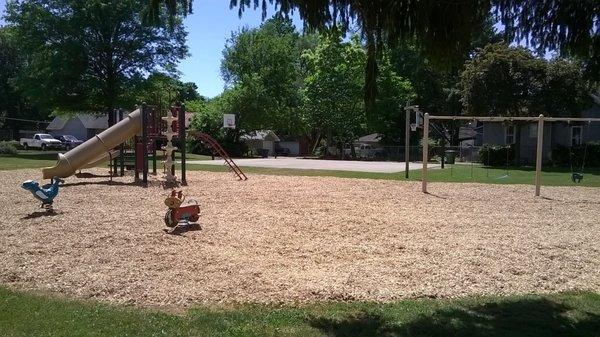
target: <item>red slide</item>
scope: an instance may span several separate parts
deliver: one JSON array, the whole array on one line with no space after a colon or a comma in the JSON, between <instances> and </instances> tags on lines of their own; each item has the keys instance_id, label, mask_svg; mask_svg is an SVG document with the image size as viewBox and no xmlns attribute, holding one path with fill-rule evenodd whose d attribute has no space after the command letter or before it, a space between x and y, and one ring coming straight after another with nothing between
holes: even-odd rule
<instances>
[{"instance_id":1,"label":"red slide","mask_svg":"<svg viewBox=\"0 0 600 337\"><path fill-rule=\"evenodd\" d=\"M196 137L210 146L214 154L224 159L232 171L237 175L240 180L246 180L248 179L242 171L235 163L228 154L216 140L209 135L205 133L198 133Z\"/></svg>"}]
</instances>

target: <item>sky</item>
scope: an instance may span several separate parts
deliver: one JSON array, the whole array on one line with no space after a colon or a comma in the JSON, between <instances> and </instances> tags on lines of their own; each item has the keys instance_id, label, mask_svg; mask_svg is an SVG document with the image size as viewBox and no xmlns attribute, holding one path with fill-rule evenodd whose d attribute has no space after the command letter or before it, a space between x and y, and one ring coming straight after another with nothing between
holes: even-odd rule
<instances>
[{"instance_id":1,"label":"sky","mask_svg":"<svg viewBox=\"0 0 600 337\"><path fill-rule=\"evenodd\" d=\"M191 56L181 62L179 69L182 73L181 78L184 82L195 82L201 95L212 97L222 92L224 84L220 75L220 65L222 54L226 41L231 35L232 31L236 31L244 26L255 27L261 24L262 13L260 9L254 10L248 8L240 19L237 9L229 9L229 0L196 0L193 4L194 13L185 18L185 24L189 33L188 38L188 44ZM292 18L297 28L302 30L302 21L296 16ZM273 9L267 13L267 18L274 13Z\"/></svg>"},{"instance_id":2,"label":"sky","mask_svg":"<svg viewBox=\"0 0 600 337\"><path fill-rule=\"evenodd\" d=\"M225 85L220 74L220 64L225 43L232 33L244 27L258 27L262 21L262 12L260 8L256 10L247 9L240 19L237 9L229 9L229 0L196 0L193 4L193 14L187 16L184 21L189 34L187 43L189 47L190 56L179 64L179 69L181 73L180 79L185 82L195 82L199 92L202 96L213 97L221 93ZM292 18L297 28L302 30L302 22L297 15ZM7 0L0 0L0 11L4 13ZM274 8L267 12L268 17L274 13ZM4 25L4 21L0 19L0 25Z\"/></svg>"}]
</instances>

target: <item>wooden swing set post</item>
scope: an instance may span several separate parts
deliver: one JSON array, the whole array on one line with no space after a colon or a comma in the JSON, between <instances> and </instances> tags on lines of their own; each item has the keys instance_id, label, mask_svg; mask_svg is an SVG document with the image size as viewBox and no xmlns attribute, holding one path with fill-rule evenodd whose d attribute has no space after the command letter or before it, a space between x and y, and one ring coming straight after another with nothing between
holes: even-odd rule
<instances>
[{"instance_id":1,"label":"wooden swing set post","mask_svg":"<svg viewBox=\"0 0 600 337\"><path fill-rule=\"evenodd\" d=\"M422 169L422 192L427 194L427 172L428 154L429 132L429 123L430 117L428 113L424 113L423 134L423 139L422 143L423 148Z\"/></svg>"},{"instance_id":2,"label":"wooden swing set post","mask_svg":"<svg viewBox=\"0 0 600 337\"><path fill-rule=\"evenodd\" d=\"M536 163L535 186L535 196L540 196L541 182L541 175L543 148L544 123L544 115L540 114L538 118L537 142L536 157Z\"/></svg>"},{"instance_id":3,"label":"wooden swing set post","mask_svg":"<svg viewBox=\"0 0 600 337\"><path fill-rule=\"evenodd\" d=\"M410 123L411 109L408 103L408 101L405 110L405 163L405 178L408 179L409 177L410 147Z\"/></svg>"}]
</instances>

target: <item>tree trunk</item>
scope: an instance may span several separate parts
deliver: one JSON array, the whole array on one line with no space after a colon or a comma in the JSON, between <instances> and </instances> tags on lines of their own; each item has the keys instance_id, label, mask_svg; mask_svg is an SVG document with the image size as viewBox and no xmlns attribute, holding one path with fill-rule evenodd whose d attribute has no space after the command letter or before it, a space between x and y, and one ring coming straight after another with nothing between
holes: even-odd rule
<instances>
[{"instance_id":1,"label":"tree trunk","mask_svg":"<svg viewBox=\"0 0 600 337\"><path fill-rule=\"evenodd\" d=\"M115 98L114 79L112 75L107 78L105 98L107 111L108 115L108 127L114 126L115 122L114 114L115 104Z\"/></svg>"}]
</instances>

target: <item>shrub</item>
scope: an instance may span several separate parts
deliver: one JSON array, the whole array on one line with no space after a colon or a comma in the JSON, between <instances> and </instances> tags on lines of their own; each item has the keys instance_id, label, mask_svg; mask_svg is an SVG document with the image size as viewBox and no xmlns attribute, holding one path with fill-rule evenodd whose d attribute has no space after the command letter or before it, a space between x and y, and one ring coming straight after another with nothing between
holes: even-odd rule
<instances>
[{"instance_id":1,"label":"shrub","mask_svg":"<svg viewBox=\"0 0 600 337\"><path fill-rule=\"evenodd\" d=\"M489 166L504 166L513 162L515 157L515 150L512 145L504 146L490 146L486 144L478 150L479 157L479 161L483 164Z\"/></svg>"},{"instance_id":2,"label":"shrub","mask_svg":"<svg viewBox=\"0 0 600 337\"><path fill-rule=\"evenodd\" d=\"M233 136L225 132L220 132L211 135L223 148L231 157L241 157L245 155L248 149L246 144L242 141L235 142ZM186 148L187 152L195 154L207 155L209 156L213 155L213 151L206 144L196 138L189 136L186 142Z\"/></svg>"},{"instance_id":3,"label":"shrub","mask_svg":"<svg viewBox=\"0 0 600 337\"><path fill-rule=\"evenodd\" d=\"M574 147L570 147L558 145L552 149L552 164L555 166L559 166L570 167L572 163L575 168L581 168L585 156L585 167L600 167L600 142L591 142L585 145Z\"/></svg>"},{"instance_id":4,"label":"shrub","mask_svg":"<svg viewBox=\"0 0 600 337\"><path fill-rule=\"evenodd\" d=\"M10 154L12 155L17 154L18 151L16 146L11 142L7 141L2 141L4 142L0 142L0 154Z\"/></svg>"},{"instance_id":5,"label":"shrub","mask_svg":"<svg viewBox=\"0 0 600 337\"><path fill-rule=\"evenodd\" d=\"M12 145L18 150L23 150L23 146L21 145L19 141L15 140L11 140L9 141L4 141L4 143L7 143Z\"/></svg>"},{"instance_id":6,"label":"shrub","mask_svg":"<svg viewBox=\"0 0 600 337\"><path fill-rule=\"evenodd\" d=\"M188 137L186 141L186 150L188 153L197 154L206 154L206 150L203 145L202 142L192 137Z\"/></svg>"}]
</instances>

